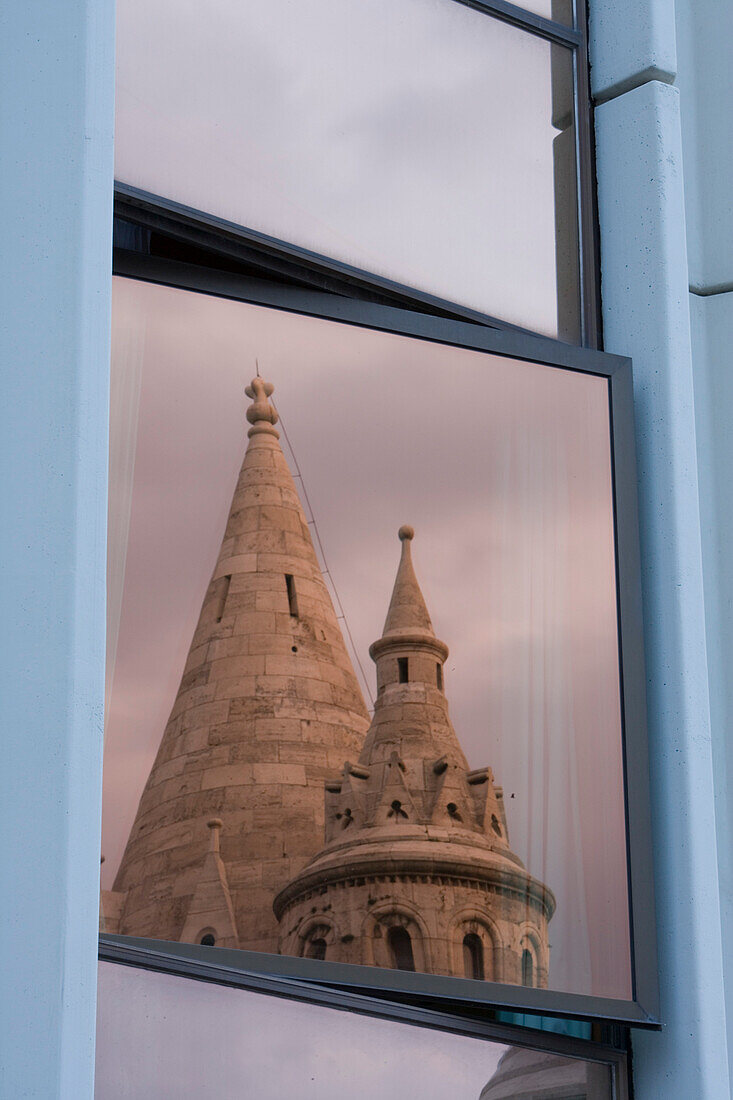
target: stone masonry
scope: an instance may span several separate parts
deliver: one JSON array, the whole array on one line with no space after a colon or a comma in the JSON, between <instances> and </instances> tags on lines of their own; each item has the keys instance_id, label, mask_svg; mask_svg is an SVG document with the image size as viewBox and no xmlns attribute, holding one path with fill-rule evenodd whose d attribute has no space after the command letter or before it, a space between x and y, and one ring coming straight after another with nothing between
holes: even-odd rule
<instances>
[{"instance_id":1,"label":"stone masonry","mask_svg":"<svg viewBox=\"0 0 733 1100\"><path fill-rule=\"evenodd\" d=\"M357 764L344 763L341 775L326 782L326 845L274 899L281 928L280 952L341 961L540 986L547 985L549 954L547 926L556 905L550 890L530 876L509 846L502 792L488 767L470 771L450 721L444 689L444 668L448 647L435 636L411 560L412 527L401 527L402 554L383 635L369 650L377 666L378 695L373 719Z\"/></svg>"},{"instance_id":2,"label":"stone masonry","mask_svg":"<svg viewBox=\"0 0 733 1100\"><path fill-rule=\"evenodd\" d=\"M135 818L114 887L103 895L102 927L112 932L545 987L549 965L548 924L556 904L549 889L530 875L510 847L502 792L488 767L470 771L449 717L444 680L448 648L435 634L411 561L412 527L400 528L401 557L383 634L369 649L377 668L378 695L371 725L319 567L305 517L279 441L271 385L256 377L248 388L249 441L215 570L207 590L179 690Z\"/></svg>"},{"instance_id":3,"label":"stone masonry","mask_svg":"<svg viewBox=\"0 0 733 1100\"><path fill-rule=\"evenodd\" d=\"M267 951L278 950L278 930L271 899L322 846L324 831L323 784L346 754L357 755L368 723L367 713L321 573L300 501L279 442L271 385L256 377L248 388L249 442L234 495L219 556L207 590L178 693L135 818L114 887L104 900L107 930L138 936L198 942L209 934L220 944Z\"/></svg>"}]
</instances>

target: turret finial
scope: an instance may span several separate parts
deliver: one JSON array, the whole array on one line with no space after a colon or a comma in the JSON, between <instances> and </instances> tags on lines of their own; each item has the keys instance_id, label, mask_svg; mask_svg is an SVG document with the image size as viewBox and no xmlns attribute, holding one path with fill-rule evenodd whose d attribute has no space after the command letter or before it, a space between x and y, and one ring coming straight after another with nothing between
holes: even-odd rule
<instances>
[{"instance_id":1,"label":"turret finial","mask_svg":"<svg viewBox=\"0 0 733 1100\"><path fill-rule=\"evenodd\" d=\"M421 633L434 638L433 629L423 596L415 575L411 555L411 543L414 538L415 532L413 526L405 524L399 527L398 534L401 545L401 557L390 604L382 636Z\"/></svg>"},{"instance_id":2,"label":"turret finial","mask_svg":"<svg viewBox=\"0 0 733 1100\"><path fill-rule=\"evenodd\" d=\"M252 399L253 403L248 407L246 414L247 419L252 425L248 433L249 437L259 433L271 434L279 439L279 433L275 430L274 425L279 420L277 412L268 399L274 391L274 386L257 375L245 389L245 394Z\"/></svg>"}]
</instances>

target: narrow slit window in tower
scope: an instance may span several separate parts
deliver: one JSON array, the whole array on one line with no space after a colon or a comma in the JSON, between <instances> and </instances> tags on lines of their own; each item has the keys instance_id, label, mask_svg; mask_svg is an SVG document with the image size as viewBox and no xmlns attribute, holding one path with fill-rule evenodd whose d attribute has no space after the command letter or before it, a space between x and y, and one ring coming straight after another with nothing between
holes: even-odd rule
<instances>
[{"instance_id":1,"label":"narrow slit window in tower","mask_svg":"<svg viewBox=\"0 0 733 1100\"><path fill-rule=\"evenodd\" d=\"M394 926L389 929L387 939L393 968L405 971L415 972L415 965L411 938L409 932L404 927Z\"/></svg>"},{"instance_id":2,"label":"narrow slit window in tower","mask_svg":"<svg viewBox=\"0 0 733 1100\"><path fill-rule=\"evenodd\" d=\"M398 666L398 679L399 683L408 683L408 658L404 657L397 658Z\"/></svg>"},{"instance_id":3,"label":"narrow slit window in tower","mask_svg":"<svg viewBox=\"0 0 733 1100\"><path fill-rule=\"evenodd\" d=\"M522 953L521 965L522 973L522 985L530 987L534 985L534 962L532 954L529 950L525 949Z\"/></svg>"},{"instance_id":4,"label":"narrow slit window in tower","mask_svg":"<svg viewBox=\"0 0 733 1100\"><path fill-rule=\"evenodd\" d=\"M306 957L312 959L321 960L325 960L327 947L326 940L322 938L315 938L307 943Z\"/></svg>"},{"instance_id":5,"label":"narrow slit window in tower","mask_svg":"<svg viewBox=\"0 0 733 1100\"><path fill-rule=\"evenodd\" d=\"M478 934L474 933L469 933L464 936L463 943L464 971L466 977L478 980L484 980L484 955L483 944Z\"/></svg>"},{"instance_id":6,"label":"narrow slit window in tower","mask_svg":"<svg viewBox=\"0 0 733 1100\"><path fill-rule=\"evenodd\" d=\"M231 575L226 575L219 578L215 581L215 620L217 623L221 622L223 616L231 580Z\"/></svg>"},{"instance_id":7,"label":"narrow slit window in tower","mask_svg":"<svg viewBox=\"0 0 733 1100\"><path fill-rule=\"evenodd\" d=\"M442 665L439 661L436 665L436 681L437 687L441 692L443 689L443 672Z\"/></svg>"},{"instance_id":8,"label":"narrow slit window in tower","mask_svg":"<svg viewBox=\"0 0 733 1100\"><path fill-rule=\"evenodd\" d=\"M289 612L292 617L298 617L298 610L297 597L295 587L295 581L293 575L285 574L286 585L289 607Z\"/></svg>"}]
</instances>

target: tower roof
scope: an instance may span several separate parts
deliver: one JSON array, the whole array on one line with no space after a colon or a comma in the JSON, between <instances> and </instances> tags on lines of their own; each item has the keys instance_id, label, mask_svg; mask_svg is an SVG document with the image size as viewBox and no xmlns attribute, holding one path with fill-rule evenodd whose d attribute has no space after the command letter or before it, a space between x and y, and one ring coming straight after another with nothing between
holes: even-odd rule
<instances>
[{"instance_id":1,"label":"tower roof","mask_svg":"<svg viewBox=\"0 0 733 1100\"><path fill-rule=\"evenodd\" d=\"M431 620L414 569L411 552L411 543L414 537L414 530L409 524L399 527L398 536L401 542L401 556L383 632L383 637L392 637L407 634L422 633L435 637Z\"/></svg>"},{"instance_id":2,"label":"tower roof","mask_svg":"<svg viewBox=\"0 0 733 1100\"><path fill-rule=\"evenodd\" d=\"M240 947L276 950L272 895L322 844L324 818L320 794L325 776L348 754L357 754L368 722L367 712L318 563L305 516L275 428L279 416L270 401L274 386L257 376L247 388L249 441L235 490L218 558L205 596L178 692L132 828L114 888L127 893L120 929L123 933L174 939L180 938L209 843L208 820L221 819L221 859L231 896Z\"/></svg>"},{"instance_id":3,"label":"tower roof","mask_svg":"<svg viewBox=\"0 0 733 1100\"><path fill-rule=\"evenodd\" d=\"M371 644L370 654L376 662L383 653L407 646L426 647L443 661L448 657L448 647L436 637L424 597L417 579L412 559L411 546L415 533L411 526L405 524L399 528L398 537L401 543L401 554L391 598L381 638Z\"/></svg>"}]
</instances>

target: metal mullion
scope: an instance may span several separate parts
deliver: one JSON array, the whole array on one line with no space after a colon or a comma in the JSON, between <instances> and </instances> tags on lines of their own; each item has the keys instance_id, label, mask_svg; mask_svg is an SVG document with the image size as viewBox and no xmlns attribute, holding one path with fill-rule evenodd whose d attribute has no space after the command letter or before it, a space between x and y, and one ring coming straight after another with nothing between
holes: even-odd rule
<instances>
[{"instance_id":1,"label":"metal mullion","mask_svg":"<svg viewBox=\"0 0 733 1100\"><path fill-rule=\"evenodd\" d=\"M535 14L505 0L456 0L454 1L514 26L524 31L559 45L576 48L582 45L583 39L581 31Z\"/></svg>"},{"instance_id":2,"label":"metal mullion","mask_svg":"<svg viewBox=\"0 0 733 1100\"><path fill-rule=\"evenodd\" d=\"M602 348L602 330L600 284L600 241L598 228L596 183L592 109L589 80L589 62L587 42L587 17L585 0L576 0L575 15L581 29L582 43L573 53L573 87L576 139L575 143L579 258L579 285L581 300L581 343L586 347Z\"/></svg>"}]
</instances>

